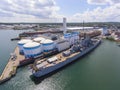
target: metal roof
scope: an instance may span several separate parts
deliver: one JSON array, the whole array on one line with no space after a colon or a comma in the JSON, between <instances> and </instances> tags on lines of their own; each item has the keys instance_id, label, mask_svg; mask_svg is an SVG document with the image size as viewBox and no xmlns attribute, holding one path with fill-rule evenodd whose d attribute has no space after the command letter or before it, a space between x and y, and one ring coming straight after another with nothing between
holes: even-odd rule
<instances>
[{"instance_id":1,"label":"metal roof","mask_svg":"<svg viewBox=\"0 0 120 90\"><path fill-rule=\"evenodd\" d=\"M34 42L28 42L30 43L26 43L23 47L27 48L31 48L36 47L40 45L40 43Z\"/></svg>"},{"instance_id":2,"label":"metal roof","mask_svg":"<svg viewBox=\"0 0 120 90\"><path fill-rule=\"evenodd\" d=\"M28 39L23 39L19 41L18 44L24 44L30 42L32 42L32 40Z\"/></svg>"}]
</instances>

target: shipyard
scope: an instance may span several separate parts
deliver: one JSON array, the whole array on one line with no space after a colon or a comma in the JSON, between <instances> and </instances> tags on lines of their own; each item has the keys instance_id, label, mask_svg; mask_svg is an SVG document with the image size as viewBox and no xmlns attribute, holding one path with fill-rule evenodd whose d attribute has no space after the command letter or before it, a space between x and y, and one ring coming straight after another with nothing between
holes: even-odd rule
<instances>
[{"instance_id":1,"label":"shipyard","mask_svg":"<svg viewBox=\"0 0 120 90\"><path fill-rule=\"evenodd\" d=\"M8 80L14 76L16 75L17 69L19 67L34 63L34 61L37 62L36 59L41 61L41 59L47 58L54 55L56 58L57 54L58 54L59 57L63 57L62 56L57 53L63 53L65 52L62 52L66 50L71 48L70 47L74 48L73 47L74 44L79 43L80 43L80 38L86 39L88 39L87 41L89 41L89 37L90 38L98 36L101 34L101 31L97 30L92 31L94 29L90 27L88 28L83 27L85 28L83 29L89 29L89 31L85 32L85 30L81 32L75 31L71 31L73 30L77 30L82 29L78 27L76 28L67 28L66 23L66 18L63 18L63 29L62 33L58 31L56 31L54 32L59 34L57 35L56 36L53 32L55 31L48 32L50 31L40 32L29 32L23 33L19 36L24 38L20 40L19 39L18 44L13 53L11 53L11 56L9 60L8 59L8 63L3 71L2 76L1 74L0 81L1 83ZM81 47L78 47L79 44L75 46L74 47L75 48L77 49L76 53L78 53L79 49L80 51L83 50L79 48L82 48L82 44L81 42ZM78 56L70 55L70 57L76 57ZM90 42L82 41L83 42L89 43ZM67 30L69 30L69 31L67 34ZM62 34L63 32L64 36ZM79 55L78 59L80 57ZM72 62L74 59L71 61ZM24 34L24 36L22 35ZM68 52L67 50L66 52ZM63 58L65 58L64 56ZM91 32L90 30L91 29ZM26 35L28 36L25 36ZM84 51L84 48L83 49Z\"/></svg>"},{"instance_id":2,"label":"shipyard","mask_svg":"<svg viewBox=\"0 0 120 90\"><path fill-rule=\"evenodd\" d=\"M6 82L10 82L11 79L18 76L18 74L16 73L20 72L16 69L27 67L31 70L27 70L31 73L29 74L32 75L36 78L45 76L49 74L50 73L55 72L53 71L59 72L58 68L59 69L68 65L67 67L72 66L67 64L69 64L72 63L80 58L81 60L82 58L80 57L84 56L83 58L90 52L94 49L101 44L101 39L104 39L110 37L114 35L118 35L115 37L119 37L119 30L109 29L105 28L107 27L100 28L102 27L77 27L79 26L72 27L74 26L68 27L66 25L66 18L63 18L63 30L59 29L59 31L55 30L52 31L50 28L50 30L36 31L27 31L19 34L17 40L15 36L11 39L15 38L16 39L10 41L12 42L16 42L17 44L17 46L15 46L14 51L10 53L10 57L0 77L0 84L4 84ZM119 42L118 39L117 42Z\"/></svg>"},{"instance_id":3,"label":"shipyard","mask_svg":"<svg viewBox=\"0 0 120 90\"><path fill-rule=\"evenodd\" d=\"M72 0L68 1L62 0L7 0L1 0L0 7L0 90L114 90L120 90L120 85L119 87L120 80L119 76L120 76L120 17L120 0L78 0L74 1Z\"/></svg>"},{"instance_id":4,"label":"shipyard","mask_svg":"<svg viewBox=\"0 0 120 90\"><path fill-rule=\"evenodd\" d=\"M105 28L95 27L68 27L67 29L66 22L66 18L63 18L63 30L59 29L59 31L57 30L53 30L37 31L32 31L20 33L18 38L10 39L12 40L16 40L18 41L17 46L9 59L7 64L0 77L0 83L2 83L9 80L11 78L16 75L17 71L17 68L28 65L30 65L30 68L33 69L33 75L35 75L35 77L40 77L58 69L66 65L67 65L67 63L62 65L60 62L62 62L64 63L65 61L69 62L68 64L75 60L76 59L70 60L68 61L67 58L79 58L85 54L88 54L86 53L90 51L89 50L86 52L85 50L86 44L89 43L90 38L96 38L95 41L98 37L100 41L99 42L101 42L101 38L106 36L106 38L111 35L112 36L114 32L118 35L119 35L119 32L115 32L115 31L113 32L111 29L112 34L111 34L110 31ZM56 64L55 66L58 67L58 68L50 70L48 68L47 72L42 71L44 72L40 75L38 74L34 74L34 72L39 71L39 69L47 67L49 68L50 67L52 63ZM52 56L53 58L48 59L48 61L46 61L46 58L48 58ZM78 54L78 52L85 53L83 54ZM64 55L68 55L68 57L62 56ZM75 50L73 49L73 50L70 48L76 48ZM84 42L84 40L84 39L87 40L87 43L86 41ZM71 51L65 51L69 49ZM71 50L72 51L76 51L73 53ZM54 65L52 65L52 69L53 67ZM81 38L81 41L78 41L80 40ZM82 42L81 45L80 42ZM97 45L95 47L99 45L95 44ZM91 48L90 52L92 50ZM72 53L74 54L72 56ZM61 54L64 53L63 55ZM60 59L63 58L62 60ZM58 64L60 63L61 65ZM84 44L82 44L83 42ZM99 44L101 43L98 43ZM79 45L76 45L77 44ZM59 60L61 61L58 61Z\"/></svg>"},{"instance_id":5,"label":"shipyard","mask_svg":"<svg viewBox=\"0 0 120 90\"><path fill-rule=\"evenodd\" d=\"M67 27L66 20L66 18L63 18L63 24L62 28L52 29L36 31L27 31L19 34L18 37L15 37L11 39L11 42L17 41L17 45L14 50L14 52L10 54L10 57L0 77L0 84L4 84L4 82L8 81L15 76L17 77L17 69L22 67L27 66L29 69L30 67L31 75L34 76L36 78L41 78L49 74L58 70L58 72L60 68L64 67L80 58L84 56L90 52L94 49L101 44L101 39L107 39L111 40L110 37L113 37L113 40L119 42L119 30L115 28L110 29L112 28L107 29L106 26L103 26L103 28L99 27L84 27L84 21L81 28L77 26L73 27L74 26Z\"/></svg>"}]
</instances>

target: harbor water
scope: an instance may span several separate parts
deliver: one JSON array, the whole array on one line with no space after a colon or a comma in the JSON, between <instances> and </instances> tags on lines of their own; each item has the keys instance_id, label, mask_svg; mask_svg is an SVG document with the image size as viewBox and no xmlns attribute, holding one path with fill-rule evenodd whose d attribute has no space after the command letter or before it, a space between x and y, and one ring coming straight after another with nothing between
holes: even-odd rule
<instances>
[{"instance_id":1,"label":"harbor water","mask_svg":"<svg viewBox=\"0 0 120 90\"><path fill-rule=\"evenodd\" d=\"M111 41L105 40L103 40L102 44L99 46L93 51L87 55L80 59L79 59L74 63L66 67L42 80L38 80L37 82L32 80L30 76L31 75L31 71L28 68L28 66L23 67L18 69L17 72L16 76L11 79L7 82L1 85L0 86L0 90L114 90L119 90L120 88L120 47L118 47L116 43ZM10 39L18 36L19 33L24 31L5 30L1 30L0 33L0 72L1 74L3 70L8 61L11 52L13 52L17 44L17 41L11 41Z\"/></svg>"}]
</instances>

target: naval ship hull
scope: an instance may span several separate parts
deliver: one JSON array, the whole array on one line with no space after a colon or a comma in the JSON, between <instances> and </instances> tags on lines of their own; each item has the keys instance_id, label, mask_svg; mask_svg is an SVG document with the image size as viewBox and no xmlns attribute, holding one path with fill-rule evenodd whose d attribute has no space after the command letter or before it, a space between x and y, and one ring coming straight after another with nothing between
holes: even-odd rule
<instances>
[{"instance_id":1,"label":"naval ship hull","mask_svg":"<svg viewBox=\"0 0 120 90\"><path fill-rule=\"evenodd\" d=\"M38 77L42 77L57 70L71 63L79 58L80 58L93 50L101 43L101 40L99 41L94 45L88 48L84 51L81 52L73 57L69 58L66 60L62 62L60 62L60 63L50 67L46 68L43 69L36 72L32 71L33 75L33 76Z\"/></svg>"}]
</instances>

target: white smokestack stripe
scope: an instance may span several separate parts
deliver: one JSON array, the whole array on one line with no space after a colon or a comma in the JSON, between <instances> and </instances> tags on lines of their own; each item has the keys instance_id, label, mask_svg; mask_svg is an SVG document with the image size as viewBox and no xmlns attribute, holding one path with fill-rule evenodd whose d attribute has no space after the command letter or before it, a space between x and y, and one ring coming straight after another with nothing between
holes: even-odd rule
<instances>
[{"instance_id":1,"label":"white smokestack stripe","mask_svg":"<svg viewBox=\"0 0 120 90\"><path fill-rule=\"evenodd\" d=\"M64 35L66 33L67 29L66 22L66 18L63 18L63 25Z\"/></svg>"}]
</instances>

